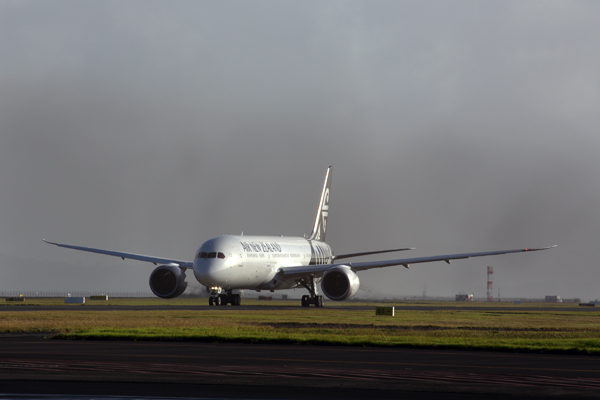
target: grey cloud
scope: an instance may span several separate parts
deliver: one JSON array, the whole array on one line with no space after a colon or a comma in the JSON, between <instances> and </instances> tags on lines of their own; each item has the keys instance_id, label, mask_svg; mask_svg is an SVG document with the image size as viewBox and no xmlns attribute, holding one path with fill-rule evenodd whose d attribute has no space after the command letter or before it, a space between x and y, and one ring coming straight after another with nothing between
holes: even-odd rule
<instances>
[{"instance_id":1,"label":"grey cloud","mask_svg":"<svg viewBox=\"0 0 600 400\"><path fill-rule=\"evenodd\" d=\"M506 296L541 296L551 289L564 297L597 298L594 238L598 236L598 167L600 80L597 46L599 6L594 2L279 2L56 2L4 2L0 7L0 199L0 252L10 259L3 285L26 289L42 263L64 276L60 264L81 266L64 278L75 286L94 287L86 271L105 265L115 283L130 282L133 290L144 290L151 267L113 269L116 260L54 248L42 243L40 238L168 257L191 258L200 242L223 233L302 235L309 232L325 167L334 164L330 242L337 253L400 245L416 246L418 255L559 244L553 251L523 255L364 273L360 278L370 291L391 295L419 295L426 282L428 294L450 295L462 290L484 295L487 263L496 267L496 278ZM15 258L29 268L16 268Z\"/></svg>"}]
</instances>

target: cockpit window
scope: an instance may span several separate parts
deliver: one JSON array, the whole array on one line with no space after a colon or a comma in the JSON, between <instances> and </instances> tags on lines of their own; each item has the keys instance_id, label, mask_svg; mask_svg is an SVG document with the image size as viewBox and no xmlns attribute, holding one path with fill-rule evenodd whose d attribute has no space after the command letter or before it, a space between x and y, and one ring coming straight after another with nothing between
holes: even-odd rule
<instances>
[{"instance_id":1,"label":"cockpit window","mask_svg":"<svg viewBox=\"0 0 600 400\"><path fill-rule=\"evenodd\" d=\"M209 258L209 259L214 258L225 259L226 257L224 253L220 252L212 252L208 253L203 251L198 253L198 258L204 259Z\"/></svg>"}]
</instances>

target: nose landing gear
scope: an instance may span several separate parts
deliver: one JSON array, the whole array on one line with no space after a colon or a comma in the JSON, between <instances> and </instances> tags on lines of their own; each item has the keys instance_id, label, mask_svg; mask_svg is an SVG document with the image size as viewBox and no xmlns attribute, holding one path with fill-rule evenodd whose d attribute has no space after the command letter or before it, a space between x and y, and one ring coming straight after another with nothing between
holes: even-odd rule
<instances>
[{"instance_id":1,"label":"nose landing gear","mask_svg":"<svg viewBox=\"0 0 600 400\"><path fill-rule=\"evenodd\" d=\"M211 295L209 298L209 306L213 306L225 305L229 304L235 306L241 306L241 294L233 294L232 289L227 290L226 293L221 293L221 288L211 288Z\"/></svg>"}]
</instances>

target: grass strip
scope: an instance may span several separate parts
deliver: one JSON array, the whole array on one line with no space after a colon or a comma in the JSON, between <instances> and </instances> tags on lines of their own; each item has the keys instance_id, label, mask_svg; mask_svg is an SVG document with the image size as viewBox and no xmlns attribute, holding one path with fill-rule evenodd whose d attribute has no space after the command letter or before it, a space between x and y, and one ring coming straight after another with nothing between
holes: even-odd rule
<instances>
[{"instance_id":1,"label":"grass strip","mask_svg":"<svg viewBox=\"0 0 600 400\"><path fill-rule=\"evenodd\" d=\"M373 303L371 310L359 309L296 308L237 310L230 308L210 307L182 310L150 310L144 309L95 311L79 307L66 310L38 310L0 311L0 332L58 332L55 339L108 340L199 341L208 342L278 343L308 345L378 346L428 348L468 349L504 351L536 351L600 355L600 311L578 312L565 307L548 308L541 311L525 311L518 308L492 310L488 308L463 310L452 307L436 310L423 310L397 311L395 317L375 316Z\"/></svg>"},{"instance_id":2,"label":"grass strip","mask_svg":"<svg viewBox=\"0 0 600 400\"><path fill-rule=\"evenodd\" d=\"M460 349L506 351L593 354L600 354L600 341L597 332L567 331L505 331L497 330L479 331L458 329L410 330L392 330L380 327L346 329L312 328L280 329L262 326L247 326L231 328L222 327L204 328L94 329L83 331L58 333L54 338L59 339L102 340L231 342L244 343L269 343L307 345L363 346Z\"/></svg>"}]
</instances>

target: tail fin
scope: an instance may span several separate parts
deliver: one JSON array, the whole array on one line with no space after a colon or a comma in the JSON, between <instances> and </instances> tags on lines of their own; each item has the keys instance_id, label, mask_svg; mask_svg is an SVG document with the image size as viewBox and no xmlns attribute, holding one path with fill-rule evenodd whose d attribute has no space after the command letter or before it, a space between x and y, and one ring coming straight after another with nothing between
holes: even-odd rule
<instances>
[{"instance_id":1,"label":"tail fin","mask_svg":"<svg viewBox=\"0 0 600 400\"><path fill-rule=\"evenodd\" d=\"M325 241L328 215L329 207L330 189L331 183L331 175L332 165L327 170L320 201L314 225L313 230L309 238L311 240Z\"/></svg>"}]
</instances>

